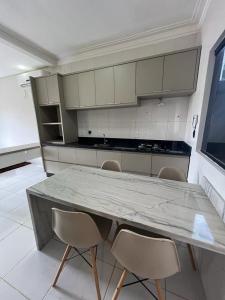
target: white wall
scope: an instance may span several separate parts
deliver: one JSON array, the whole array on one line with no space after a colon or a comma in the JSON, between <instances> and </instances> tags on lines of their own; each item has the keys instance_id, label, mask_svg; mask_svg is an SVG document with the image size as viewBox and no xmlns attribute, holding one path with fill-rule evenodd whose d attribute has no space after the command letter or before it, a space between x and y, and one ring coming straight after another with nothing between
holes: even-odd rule
<instances>
[{"instance_id":1,"label":"white wall","mask_svg":"<svg viewBox=\"0 0 225 300\"><path fill-rule=\"evenodd\" d=\"M177 98L173 98L163 99L161 105L159 99L142 100L139 107L134 107L115 109L104 109L85 111L78 111L78 122L79 136L85 136L102 137L104 133L107 137L116 138L127 138L169 140L184 140L185 136L187 113L188 113L189 97L181 97ZM88 134L88 130L92 131L91 135Z\"/></svg>"},{"instance_id":2,"label":"white wall","mask_svg":"<svg viewBox=\"0 0 225 300\"><path fill-rule=\"evenodd\" d=\"M189 172L189 181L192 182L200 183L204 182L204 177L206 177L216 191L220 194L221 198L225 199L225 171L210 160L200 153L201 142L208 102L214 61L210 52L210 51L225 29L225 0L212 0L209 7L205 20L202 27L202 50L199 73L198 84L196 93L191 97L187 123L186 140L193 148L192 153ZM201 251L200 270L207 297L207 300L225 300L225 287L224 283L225 273L225 256L214 254L209 251ZM201 118L198 133L195 139L192 138L192 131L191 124L193 114L198 114Z\"/></svg>"},{"instance_id":3,"label":"white wall","mask_svg":"<svg viewBox=\"0 0 225 300\"><path fill-rule=\"evenodd\" d=\"M201 154L199 150L201 143L202 133L204 126L205 117L211 84L213 62L209 60L210 51L225 29L225 20L224 16L225 8L225 0L212 0L202 27L202 49L197 90L195 94L190 98L190 102L187 125L186 140L193 148L190 169L189 180L192 182L199 182L202 176L206 176L214 187L221 195L225 200L225 171L218 167L211 161ZM199 129L195 139L192 138L192 130L191 123L193 114L198 114L201 118Z\"/></svg>"},{"instance_id":4,"label":"white wall","mask_svg":"<svg viewBox=\"0 0 225 300\"><path fill-rule=\"evenodd\" d=\"M30 88L24 88L19 87L16 75L11 77L1 78L0 81L0 147L5 147L24 144L35 142L38 142L38 133L37 129L36 120Z\"/></svg>"}]
</instances>

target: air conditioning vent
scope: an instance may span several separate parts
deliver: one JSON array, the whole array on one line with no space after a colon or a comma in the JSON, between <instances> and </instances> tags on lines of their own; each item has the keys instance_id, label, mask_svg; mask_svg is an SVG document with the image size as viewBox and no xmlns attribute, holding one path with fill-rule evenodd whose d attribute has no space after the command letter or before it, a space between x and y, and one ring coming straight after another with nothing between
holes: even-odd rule
<instances>
[{"instance_id":1,"label":"air conditioning vent","mask_svg":"<svg viewBox=\"0 0 225 300\"><path fill-rule=\"evenodd\" d=\"M33 77L35 77L46 76L50 74L50 72L43 70L36 70L34 71L28 72L21 74L17 76L18 80L18 85L23 88L28 87L26 86L30 86L30 79L28 78Z\"/></svg>"}]
</instances>

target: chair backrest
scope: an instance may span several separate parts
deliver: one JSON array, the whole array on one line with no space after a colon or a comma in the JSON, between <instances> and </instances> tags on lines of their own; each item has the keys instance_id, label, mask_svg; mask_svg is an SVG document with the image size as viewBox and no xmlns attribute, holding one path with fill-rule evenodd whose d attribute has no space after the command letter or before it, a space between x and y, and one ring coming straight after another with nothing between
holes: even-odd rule
<instances>
[{"instance_id":1,"label":"chair backrest","mask_svg":"<svg viewBox=\"0 0 225 300\"><path fill-rule=\"evenodd\" d=\"M52 221L52 225L53 229L56 234L62 241L71 246L79 248L88 248L96 245L102 241L102 238L97 226L93 219L88 214L81 212L76 212L64 211L56 208L52 208L53 216Z\"/></svg>"},{"instance_id":2,"label":"chair backrest","mask_svg":"<svg viewBox=\"0 0 225 300\"><path fill-rule=\"evenodd\" d=\"M168 167L164 167L159 171L158 178L173 180L178 181L185 182L187 181L186 177L183 172L175 168Z\"/></svg>"},{"instance_id":3,"label":"chair backrest","mask_svg":"<svg viewBox=\"0 0 225 300\"><path fill-rule=\"evenodd\" d=\"M118 234L113 244L112 249L113 254L121 265L123 266L129 271L143 278L158 279L162 279L170 276L180 271L180 265L177 250L174 241L168 239L160 238L155 238L149 237L135 233L129 230L122 229Z\"/></svg>"},{"instance_id":4,"label":"chair backrest","mask_svg":"<svg viewBox=\"0 0 225 300\"><path fill-rule=\"evenodd\" d=\"M101 168L107 170L115 171L119 172L123 171L121 169L120 163L118 161L114 160L107 160L103 162Z\"/></svg>"}]
</instances>

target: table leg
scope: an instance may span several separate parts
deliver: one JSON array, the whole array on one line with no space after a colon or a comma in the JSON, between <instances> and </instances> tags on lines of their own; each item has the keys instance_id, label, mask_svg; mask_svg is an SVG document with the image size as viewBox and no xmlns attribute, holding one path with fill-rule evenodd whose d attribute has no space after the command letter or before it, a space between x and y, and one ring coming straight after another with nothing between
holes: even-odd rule
<instances>
[{"instance_id":1,"label":"table leg","mask_svg":"<svg viewBox=\"0 0 225 300\"><path fill-rule=\"evenodd\" d=\"M54 205L53 202L47 200L39 197L28 192L27 194L30 211L32 220L34 233L35 235L36 243L38 250L41 250L48 242L53 236L52 225L52 215L51 208L55 206Z\"/></svg>"}]
</instances>

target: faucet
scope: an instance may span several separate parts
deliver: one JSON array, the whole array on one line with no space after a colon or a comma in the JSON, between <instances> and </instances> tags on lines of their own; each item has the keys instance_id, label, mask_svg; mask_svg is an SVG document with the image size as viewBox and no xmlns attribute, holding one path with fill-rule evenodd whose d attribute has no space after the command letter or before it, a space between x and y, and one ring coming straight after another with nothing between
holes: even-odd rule
<instances>
[{"instance_id":1,"label":"faucet","mask_svg":"<svg viewBox=\"0 0 225 300\"><path fill-rule=\"evenodd\" d=\"M106 145L108 141L106 138L106 136L107 135L103 134L104 140L104 145Z\"/></svg>"}]
</instances>

